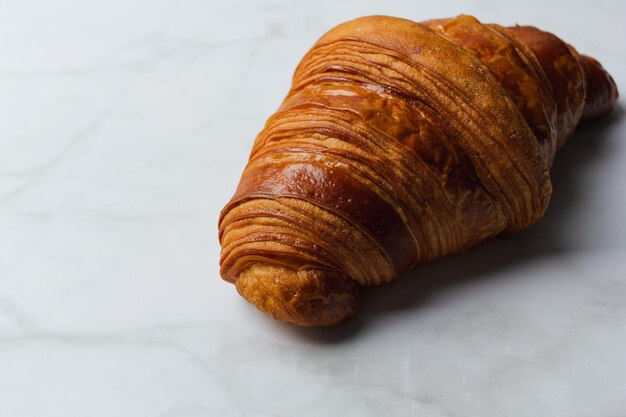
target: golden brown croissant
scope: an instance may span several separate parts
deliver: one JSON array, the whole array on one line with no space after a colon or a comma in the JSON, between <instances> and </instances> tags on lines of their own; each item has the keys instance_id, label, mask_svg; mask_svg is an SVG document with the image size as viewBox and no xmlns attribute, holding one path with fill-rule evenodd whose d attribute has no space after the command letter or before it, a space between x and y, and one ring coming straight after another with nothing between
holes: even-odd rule
<instances>
[{"instance_id":1,"label":"golden brown croissant","mask_svg":"<svg viewBox=\"0 0 626 417\"><path fill-rule=\"evenodd\" d=\"M235 285L242 296L272 317L306 326L324 326L341 322L357 311L359 287L389 282L417 264L460 251L499 234L511 235L528 227L543 217L551 195L550 169L555 154L580 122L608 112L616 102L618 92L612 79L596 60L581 55L556 36L533 27L484 24L470 16L419 23L393 17L371 16L344 23L325 34L305 56L295 71L292 87L278 111L270 117L256 141L236 193L220 215L221 277Z\"/></svg>"}]
</instances>

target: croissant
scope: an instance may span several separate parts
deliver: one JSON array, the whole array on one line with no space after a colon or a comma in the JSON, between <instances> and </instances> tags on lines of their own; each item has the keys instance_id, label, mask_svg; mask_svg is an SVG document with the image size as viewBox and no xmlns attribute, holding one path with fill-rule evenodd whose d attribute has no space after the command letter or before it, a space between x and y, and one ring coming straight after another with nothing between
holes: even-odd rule
<instances>
[{"instance_id":1,"label":"croissant","mask_svg":"<svg viewBox=\"0 0 626 417\"><path fill-rule=\"evenodd\" d=\"M297 66L289 94L256 138L249 160L233 198L220 213L221 274L247 300L274 318L304 326L324 326L340 323L356 313L360 287L390 282L416 265L463 250L494 236L515 234L541 219L548 205L552 188L549 171L556 153L570 137L578 122L606 114L618 100L615 82L596 60L578 54L575 49L554 35L529 26L506 27L481 23L472 16L462 15L452 19L432 20L420 23L387 16L364 17L341 24L322 36Z\"/></svg>"}]
</instances>

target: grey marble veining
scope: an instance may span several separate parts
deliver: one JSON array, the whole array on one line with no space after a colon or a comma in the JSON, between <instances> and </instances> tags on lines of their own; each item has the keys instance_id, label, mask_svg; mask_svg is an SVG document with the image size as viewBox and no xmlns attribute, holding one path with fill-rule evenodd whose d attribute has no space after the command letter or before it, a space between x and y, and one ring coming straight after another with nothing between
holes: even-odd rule
<instances>
[{"instance_id":1,"label":"grey marble veining","mask_svg":"<svg viewBox=\"0 0 626 417\"><path fill-rule=\"evenodd\" d=\"M622 2L525 1L512 4L486 0L466 2L346 1L83 1L4 1L0 14L0 416L15 417L359 416L498 417L623 417L626 409L626 208L626 130L623 99L612 116L582 128L557 158L553 174L555 194L544 221L516 237L491 241L462 254L421 267L399 282L364 291L361 314L344 326L331 329L300 329L270 320L249 306L218 274L217 216L233 191L256 133L282 100L297 62L319 35L337 23L365 14L389 14L418 20L469 13L489 22L532 24L551 31L602 62L624 91L626 72L624 52L626 8Z\"/></svg>"}]
</instances>

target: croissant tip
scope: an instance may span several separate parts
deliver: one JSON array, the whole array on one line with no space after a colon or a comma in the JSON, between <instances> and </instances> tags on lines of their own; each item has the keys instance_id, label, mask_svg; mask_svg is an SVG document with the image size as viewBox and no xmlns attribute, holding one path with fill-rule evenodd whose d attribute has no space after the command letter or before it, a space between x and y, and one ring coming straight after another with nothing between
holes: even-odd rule
<instances>
[{"instance_id":1,"label":"croissant tip","mask_svg":"<svg viewBox=\"0 0 626 417\"><path fill-rule=\"evenodd\" d=\"M604 115L610 112L617 102L619 95L616 83L612 77L596 59L585 55L581 55L581 63L584 71L586 87L587 91L583 113L582 120L586 121Z\"/></svg>"},{"instance_id":2,"label":"croissant tip","mask_svg":"<svg viewBox=\"0 0 626 417\"><path fill-rule=\"evenodd\" d=\"M314 327L337 325L347 320L357 311L358 305L359 284L340 273L321 269L296 270L285 267L258 263L250 266L239 275L236 281L236 288L241 295L260 310L278 320L290 322L301 326Z\"/></svg>"}]
</instances>

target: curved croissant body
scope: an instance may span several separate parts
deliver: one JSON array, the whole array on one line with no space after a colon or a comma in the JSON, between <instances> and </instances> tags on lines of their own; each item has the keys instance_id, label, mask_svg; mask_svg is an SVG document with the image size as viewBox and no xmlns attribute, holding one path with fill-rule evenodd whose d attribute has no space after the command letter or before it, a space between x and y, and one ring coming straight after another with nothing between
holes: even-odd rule
<instances>
[{"instance_id":1,"label":"curved croissant body","mask_svg":"<svg viewBox=\"0 0 626 417\"><path fill-rule=\"evenodd\" d=\"M608 112L617 99L617 90L610 76L591 58L579 56L575 50L555 36L532 27L486 25L469 16L419 23L391 17L371 16L344 23L324 35L305 56L294 73L291 91L257 138L237 191L220 217L221 275L235 285L242 296L273 317L305 326L329 325L341 322L357 311L359 286L386 283L416 265L466 248L500 234L514 234L537 222L545 212L552 191L549 171L556 153L580 121Z\"/></svg>"}]
</instances>

